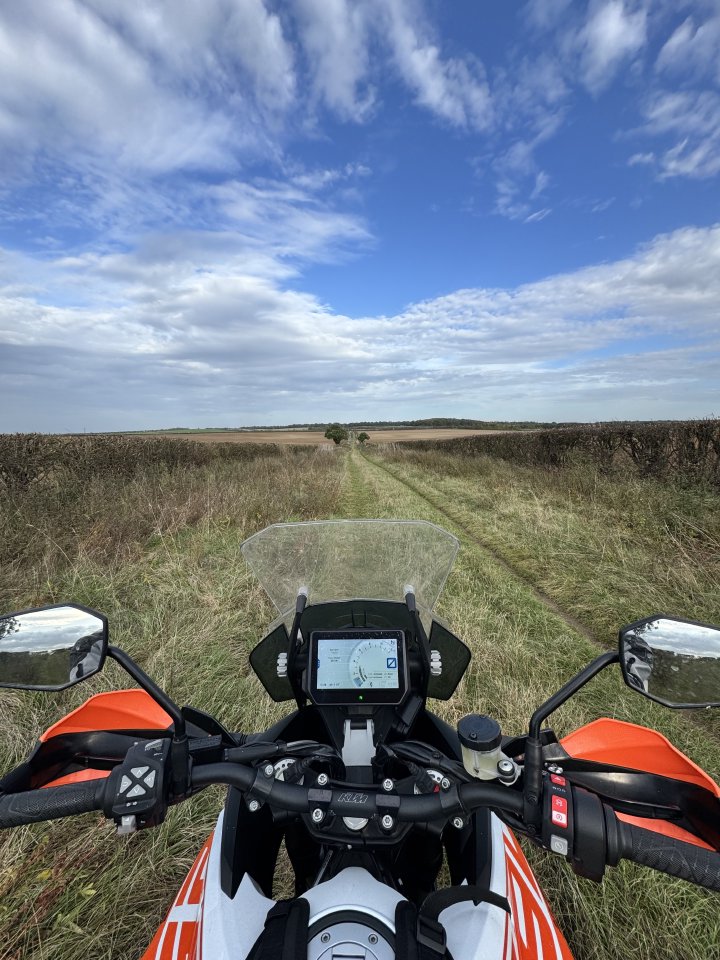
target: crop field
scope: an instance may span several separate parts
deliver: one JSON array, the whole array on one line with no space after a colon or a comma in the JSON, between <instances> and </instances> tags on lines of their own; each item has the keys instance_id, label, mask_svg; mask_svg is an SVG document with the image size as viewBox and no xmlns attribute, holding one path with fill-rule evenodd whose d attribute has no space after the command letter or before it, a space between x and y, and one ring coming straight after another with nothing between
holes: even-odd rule
<instances>
[{"instance_id":1,"label":"crop field","mask_svg":"<svg viewBox=\"0 0 720 960\"><path fill-rule=\"evenodd\" d=\"M125 649L178 701L206 709L232 730L259 730L281 716L284 708L271 702L249 670L248 654L275 613L242 561L239 548L243 539L272 522L327 518L390 517L428 519L455 533L463 544L438 610L470 647L474 659L453 701L430 705L451 724L470 711L495 715L506 733L523 731L533 709L601 650L613 647L619 625L658 610L720 624L720 491L714 486L604 473L587 463L552 471L440 447L298 448L289 445L249 447L243 459L217 457L206 462L150 463L134 471L79 474L58 466L31 483L0 487L0 528L4 561L0 568L0 606L5 612L63 600L84 603L109 615L112 642ZM214 788L171 810L163 827L118 840L108 822L96 815L24 828L0 835L0 960L131 960L141 956L222 807L223 790ZM628 863L608 872L602 886L575 877L568 866L522 842L577 960L713 960L720 957L720 901L717 896ZM716 714L668 711L627 690L617 671L607 670L552 717L559 735L604 714L657 728L715 778L720 780L720 722ZM0 690L0 768L7 771L25 757L42 730L93 693L132 685L111 661L102 674L60 695ZM289 895L287 869L281 867L277 893Z\"/></svg>"},{"instance_id":2,"label":"crop field","mask_svg":"<svg viewBox=\"0 0 720 960\"><path fill-rule=\"evenodd\" d=\"M270 443L300 445L332 445L334 441L326 439L322 431L294 430L250 430L246 431L193 431L185 433L179 431L167 432L154 432L152 436L190 439L205 443L227 442L234 443ZM489 435L505 432L496 430L479 430L468 428L453 429L449 428L413 428L399 429L369 430L370 439L369 443L377 445L416 440L432 441L465 438L471 436Z\"/></svg>"}]
</instances>

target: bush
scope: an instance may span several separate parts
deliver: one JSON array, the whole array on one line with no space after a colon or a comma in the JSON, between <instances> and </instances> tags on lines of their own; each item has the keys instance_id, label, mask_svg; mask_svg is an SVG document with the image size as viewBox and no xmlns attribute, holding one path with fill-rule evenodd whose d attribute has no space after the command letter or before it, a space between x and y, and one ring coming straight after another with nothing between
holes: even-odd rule
<instances>
[{"instance_id":1,"label":"bush","mask_svg":"<svg viewBox=\"0 0 720 960\"><path fill-rule=\"evenodd\" d=\"M324 434L325 438L333 440L336 445L339 445L340 443L348 438L348 431L338 423L329 425Z\"/></svg>"}]
</instances>

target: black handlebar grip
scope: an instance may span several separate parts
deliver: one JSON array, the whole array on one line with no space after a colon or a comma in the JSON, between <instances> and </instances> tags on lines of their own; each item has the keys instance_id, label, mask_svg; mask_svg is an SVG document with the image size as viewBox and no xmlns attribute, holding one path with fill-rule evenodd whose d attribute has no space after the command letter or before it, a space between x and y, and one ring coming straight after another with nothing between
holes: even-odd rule
<instances>
[{"instance_id":1,"label":"black handlebar grip","mask_svg":"<svg viewBox=\"0 0 720 960\"><path fill-rule=\"evenodd\" d=\"M0 829L8 828L95 811L102 808L105 789L105 779L95 780L33 790L7 795L0 797Z\"/></svg>"},{"instance_id":2,"label":"black handlebar grip","mask_svg":"<svg viewBox=\"0 0 720 960\"><path fill-rule=\"evenodd\" d=\"M720 853L650 831L622 821L618 819L617 823L620 845L620 856L624 858L720 893Z\"/></svg>"}]
</instances>

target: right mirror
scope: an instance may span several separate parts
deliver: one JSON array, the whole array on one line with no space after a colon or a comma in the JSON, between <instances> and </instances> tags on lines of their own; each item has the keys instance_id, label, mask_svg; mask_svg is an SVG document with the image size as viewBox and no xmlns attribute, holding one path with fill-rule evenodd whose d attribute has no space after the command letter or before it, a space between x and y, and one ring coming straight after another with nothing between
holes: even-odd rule
<instances>
[{"instance_id":1,"label":"right mirror","mask_svg":"<svg viewBox=\"0 0 720 960\"><path fill-rule=\"evenodd\" d=\"M720 628L709 625L691 622L659 615L625 626L620 632L620 660L625 682L640 693L666 706L680 708L720 706Z\"/></svg>"}]
</instances>

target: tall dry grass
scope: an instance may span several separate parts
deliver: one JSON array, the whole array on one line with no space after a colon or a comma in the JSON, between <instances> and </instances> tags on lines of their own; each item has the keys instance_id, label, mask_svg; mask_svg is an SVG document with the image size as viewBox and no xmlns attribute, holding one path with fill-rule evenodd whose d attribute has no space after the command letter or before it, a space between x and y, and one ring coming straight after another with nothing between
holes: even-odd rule
<instances>
[{"instance_id":1,"label":"tall dry grass","mask_svg":"<svg viewBox=\"0 0 720 960\"><path fill-rule=\"evenodd\" d=\"M249 671L248 654L274 615L268 600L248 572L238 549L243 539L272 522L320 518L336 511L343 473L341 458L327 452L276 448L253 459L171 469L159 464L136 472L130 479L97 476L64 484L59 474L54 482L0 499L0 535L12 563L1 566L0 607L4 612L51 602L76 601L108 614L112 641L128 651L178 701L206 709L233 730L261 730L281 714ZM162 829L140 834L129 842L117 841L108 822L94 816L33 826L0 834L0 959L5 960L114 960L141 956L222 806L222 791L214 789L171 811ZM60 695L0 690L0 769L6 771L25 757L42 730L95 692L134 685L115 663L109 662L101 675Z\"/></svg>"}]
</instances>

